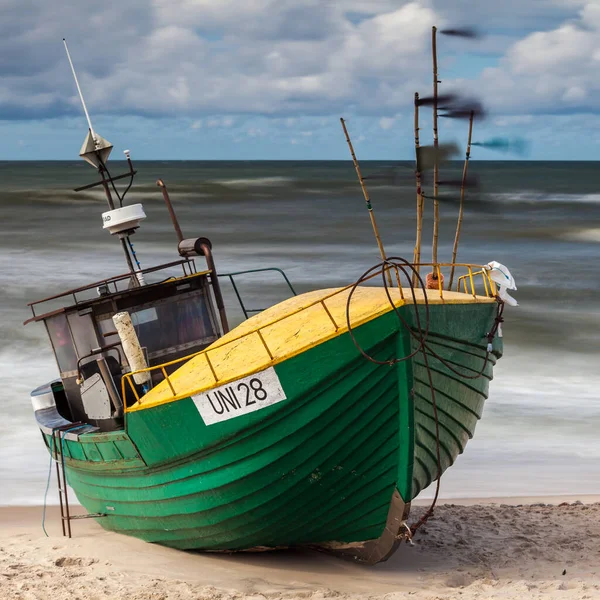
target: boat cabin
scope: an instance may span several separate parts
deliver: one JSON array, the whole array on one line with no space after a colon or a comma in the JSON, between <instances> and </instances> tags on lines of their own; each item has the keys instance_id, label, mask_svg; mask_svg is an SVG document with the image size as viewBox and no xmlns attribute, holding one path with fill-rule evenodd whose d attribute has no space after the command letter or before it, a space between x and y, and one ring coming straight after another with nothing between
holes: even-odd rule
<instances>
[{"instance_id":1,"label":"boat cabin","mask_svg":"<svg viewBox=\"0 0 600 600\"><path fill-rule=\"evenodd\" d=\"M123 405L132 404L135 400L129 388L124 398L121 389L121 377L131 369L113 320L114 314L128 312L148 367L165 363L202 350L220 337L227 330L227 323L220 320L211 286L211 271L196 272L194 260L185 259L138 272L144 277L179 265L184 269L181 276L171 276L157 283L134 285L131 273L105 280L30 304L34 316L27 322L41 321L45 324L60 374L61 382L55 382L44 392L52 394L58 415L73 423L86 423L105 431L123 428ZM66 297L71 299L69 305L37 316L35 308L53 301L64 301ZM146 384L146 389L160 382L164 376L158 370L152 372L152 379ZM146 391L140 386L139 393Z\"/></svg>"},{"instance_id":2,"label":"boat cabin","mask_svg":"<svg viewBox=\"0 0 600 600\"><path fill-rule=\"evenodd\" d=\"M130 272L28 304L34 316L25 323L42 321L46 327L61 379L39 387L31 393L35 414L42 431L49 433L72 426L109 431L123 428L124 409L171 373L179 364L149 371L149 367L169 363L201 351L230 330L213 258L211 241L204 237L184 238L164 182L160 178L156 184L161 190L177 237L180 260L142 270L130 239L146 216L141 204L123 205L136 173L129 152L125 151L129 172L113 177L105 165L113 145L93 131L88 115L89 129L80 153L81 157L97 169L101 180L75 189L81 191L102 186L110 210L102 214L103 229L119 240ZM246 309L233 279L234 275L264 271L277 271L282 274L291 291L296 294L282 270L269 268L227 274L246 318L257 309ZM124 373L138 372L133 378L137 389L121 385ZM207 270L197 271L194 257L204 257ZM114 181L129 178L129 184L121 193ZM173 275L172 268L182 269Z\"/></svg>"}]
</instances>

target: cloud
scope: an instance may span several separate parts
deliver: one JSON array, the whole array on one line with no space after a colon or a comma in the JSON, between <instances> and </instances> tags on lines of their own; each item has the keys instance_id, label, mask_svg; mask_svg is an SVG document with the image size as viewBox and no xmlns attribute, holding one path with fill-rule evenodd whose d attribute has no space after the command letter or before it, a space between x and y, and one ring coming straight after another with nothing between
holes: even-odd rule
<instances>
[{"instance_id":1,"label":"cloud","mask_svg":"<svg viewBox=\"0 0 600 600\"><path fill-rule=\"evenodd\" d=\"M246 133L248 137L262 137L266 135L265 130L264 132L261 128L253 127L249 127L251 128L247 129Z\"/></svg>"},{"instance_id":2,"label":"cloud","mask_svg":"<svg viewBox=\"0 0 600 600\"><path fill-rule=\"evenodd\" d=\"M600 84L594 78L600 59L600 7L595 0L505 0L501 3L434 0L340 0L331 3L320 0L171 0L107 0L97 3L4 0L0 32L0 120L51 118L83 115L60 40L67 37L91 115L136 115L152 118L186 117L189 128L233 128L241 115L268 115L271 119L342 114L377 115L380 129L389 130L397 113L410 110L414 91L428 92L431 85L430 43L431 27L477 23L492 36L481 42L468 42L447 38L440 39L440 63L444 88L453 83L482 93L490 107L498 113L597 110ZM475 74L466 81L449 79L447 62L467 51L479 56L502 55L497 66Z\"/></svg>"},{"instance_id":3,"label":"cloud","mask_svg":"<svg viewBox=\"0 0 600 600\"><path fill-rule=\"evenodd\" d=\"M452 26L476 25L485 33L496 33L500 31L508 31L512 36L521 35L532 30L546 30L554 28L565 20L572 17L581 6L586 3L586 0L503 0L499 2L468 0L434 0L432 4L441 17Z\"/></svg>"},{"instance_id":4,"label":"cloud","mask_svg":"<svg viewBox=\"0 0 600 600\"><path fill-rule=\"evenodd\" d=\"M66 34L90 113L160 116L214 114L218 112L271 114L324 114L352 104L366 111L386 110L410 99L411 89L424 73L417 65L425 66L429 27L435 20L435 12L418 2L375 2L358 21L350 13L363 3L348 1L324 4L318 0L195 0L132 0L123 10L116 0L94 5L65 2L64 6L33 0L33 7L9 0L9 11L0 28L5 37L0 44L0 117L8 119L82 114L60 40Z\"/></svg>"},{"instance_id":5,"label":"cloud","mask_svg":"<svg viewBox=\"0 0 600 600\"><path fill-rule=\"evenodd\" d=\"M392 128L396 122L400 117L401 116L397 115L393 117L381 117L379 120L379 127L384 130L388 130Z\"/></svg>"},{"instance_id":6,"label":"cloud","mask_svg":"<svg viewBox=\"0 0 600 600\"><path fill-rule=\"evenodd\" d=\"M496 118L493 124L499 127L504 127L508 126L528 124L532 123L533 119L533 115L515 115L511 116L507 116Z\"/></svg>"},{"instance_id":7,"label":"cloud","mask_svg":"<svg viewBox=\"0 0 600 600\"><path fill-rule=\"evenodd\" d=\"M24 3L19 0L3 0L0 24L0 119L23 119L81 113L74 93L74 86L61 39L66 36L71 44L79 50L74 59L81 58L83 84L90 80L99 81L109 78L144 33L153 27L146 0L131 0L123 5L117 0L108 0L97 4L77 3L72 0L58 3L34 0Z\"/></svg>"},{"instance_id":8,"label":"cloud","mask_svg":"<svg viewBox=\"0 0 600 600\"><path fill-rule=\"evenodd\" d=\"M497 67L485 69L476 85L483 90L488 105L499 112L518 112L557 113L595 111L600 109L600 81L597 75L600 64L600 4L595 0L585 2L573 2L580 7L578 18L568 20L551 30L534 32L516 42L509 48Z\"/></svg>"}]
</instances>

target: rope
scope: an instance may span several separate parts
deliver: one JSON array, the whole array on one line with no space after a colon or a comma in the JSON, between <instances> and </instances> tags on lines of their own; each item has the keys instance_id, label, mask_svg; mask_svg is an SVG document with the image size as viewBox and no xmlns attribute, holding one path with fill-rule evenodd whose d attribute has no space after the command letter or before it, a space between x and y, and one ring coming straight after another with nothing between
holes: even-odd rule
<instances>
[{"instance_id":1,"label":"rope","mask_svg":"<svg viewBox=\"0 0 600 600\"><path fill-rule=\"evenodd\" d=\"M426 326L424 335L421 325L421 321L414 286L410 283L410 288L413 299L413 305L415 312L415 318L419 331L422 335L418 338L419 346L413 353L401 358L394 358L390 360L380 361L367 354L357 341L355 337L350 317L350 307L352 298L359 285L371 277L373 272L381 268L381 273L385 291L389 302L393 309L396 316L401 323L409 332L413 333L410 326L400 313L393 300L390 294L387 280L384 274L388 265L396 270L400 269L410 282L411 279L406 269L410 269L423 288L424 288L423 280L418 272L412 264L402 258L396 257L392 257L381 262L367 270L355 283L352 287L348 296L346 307L346 319L348 328L348 332L354 344L361 354L368 360L376 364L384 365L385 364L392 366L398 363L408 360L416 355L422 348L425 344L426 339L429 332L429 323L430 319L428 298L425 296ZM396 261L402 261L399 265Z\"/></svg>"},{"instance_id":2,"label":"rope","mask_svg":"<svg viewBox=\"0 0 600 600\"><path fill-rule=\"evenodd\" d=\"M486 352L481 369L474 375L458 371L432 348L426 341L429 334L430 312L428 297L424 294L424 304L426 316L426 325L424 330L422 326L414 286L406 268L411 271L420 285L421 289L426 289L423 280L415 267L404 258L396 257L391 257L372 267L363 274L351 288L346 305L346 316L348 331L354 344L362 355L367 359L376 364L387 364L391 366L414 357L419 351L426 349L430 355L438 360L453 373L466 379L477 379L485 372L492 349L492 343L500 325L503 321L504 302L497 296L497 313L493 326L485 336L488 341ZM379 361L368 354L364 350L356 340L350 318L350 306L353 295L359 285L372 276L371 274L381 268L382 279L387 298L397 317L408 332L418 343L417 349L407 356L384 361ZM412 297L417 331L413 329L401 315L392 298L389 291L389 285L383 273L391 268L400 269L408 279Z\"/></svg>"},{"instance_id":3,"label":"rope","mask_svg":"<svg viewBox=\"0 0 600 600\"><path fill-rule=\"evenodd\" d=\"M439 496L442 471L438 409L430 364L428 354L435 358L453 373L465 379L476 379L482 376L488 365L490 355L493 349L493 341L503 320L504 302L497 296L497 311L493 326L485 336L488 342L484 359L480 371L474 375L468 375L457 370L431 348L427 341L430 325L430 312L428 296L425 291L426 287L416 267L405 259L400 257L391 257L368 269L356 282L352 287L348 296L346 307L346 318L349 334L355 346L366 359L375 364L392 366L412 358L421 351L426 371L431 395L435 426L437 472L435 494L431 506L414 526L407 526L407 539L411 541L413 535L432 515ZM387 298L401 324L417 342L417 348L406 356L380 361L369 355L360 345L356 339L350 319L350 308L352 297L359 285L372 276L380 268L382 279ZM416 332L401 315L392 298L384 272L395 269L399 288L400 284L399 269L408 280L413 301L416 327ZM419 286L424 292L423 296L425 311L425 328L422 327L419 306L417 302L414 282L418 282Z\"/></svg>"}]
</instances>

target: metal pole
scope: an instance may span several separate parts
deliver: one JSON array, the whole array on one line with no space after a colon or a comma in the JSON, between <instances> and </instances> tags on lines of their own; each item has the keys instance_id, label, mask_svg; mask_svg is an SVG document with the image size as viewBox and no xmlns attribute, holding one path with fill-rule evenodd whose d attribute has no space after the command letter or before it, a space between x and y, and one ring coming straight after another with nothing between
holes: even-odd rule
<instances>
[{"instance_id":1,"label":"metal pole","mask_svg":"<svg viewBox=\"0 0 600 600\"><path fill-rule=\"evenodd\" d=\"M206 260L208 268L211 272L210 277L224 335L229 331L229 327L225 309L224 302L219 283L218 276L209 243L201 242L199 248ZM165 184L161 178L155 183L160 187L172 221L180 245L184 241L184 237L174 210Z\"/></svg>"},{"instance_id":2,"label":"metal pole","mask_svg":"<svg viewBox=\"0 0 600 600\"><path fill-rule=\"evenodd\" d=\"M119 235L122 247L131 275L131 279L134 287L139 287L140 283L137 278L136 273L125 239L122 235ZM108 204L111 210L115 210L114 204L108 183L108 181L105 176L104 168L102 166L98 169L102 179L102 185L104 189Z\"/></svg>"},{"instance_id":3,"label":"metal pole","mask_svg":"<svg viewBox=\"0 0 600 600\"><path fill-rule=\"evenodd\" d=\"M67 533L66 533L64 516L65 512L63 501L60 471L56 437L58 430L52 430L51 443L53 446L55 464L57 476L57 483L60 507L61 517L61 522L63 537L66 537ZM51 455L52 453L52 447L51 449Z\"/></svg>"},{"instance_id":4,"label":"metal pole","mask_svg":"<svg viewBox=\"0 0 600 600\"><path fill-rule=\"evenodd\" d=\"M174 210L165 184L162 179L158 179L156 183L161 189L164 199L168 209L169 214L173 224L179 242L183 242L184 237Z\"/></svg>"},{"instance_id":5,"label":"metal pole","mask_svg":"<svg viewBox=\"0 0 600 600\"><path fill-rule=\"evenodd\" d=\"M66 475L63 438L62 435L63 431L59 430L57 433L60 444L60 450L61 462L60 469L62 476L62 487L61 484L61 476L58 481L59 489L61 486L64 496L64 504L65 516L61 515L63 522L66 520L66 526L68 537L72 538L70 522L70 511L68 497L68 487ZM63 536L64 534L64 527L63 529Z\"/></svg>"},{"instance_id":6,"label":"metal pole","mask_svg":"<svg viewBox=\"0 0 600 600\"><path fill-rule=\"evenodd\" d=\"M105 176L105 172L102 166L98 169L102 179L102 183L110 210L114 210L115 206L112 197L108 183L108 181Z\"/></svg>"},{"instance_id":7,"label":"metal pole","mask_svg":"<svg viewBox=\"0 0 600 600\"><path fill-rule=\"evenodd\" d=\"M215 264L213 258L211 249L208 243L200 243L200 249L205 257L210 273L212 287L220 317L222 328L224 334L229 332L229 327L225 309L224 302L219 282Z\"/></svg>"},{"instance_id":8,"label":"metal pole","mask_svg":"<svg viewBox=\"0 0 600 600\"><path fill-rule=\"evenodd\" d=\"M131 280L133 283L134 287L139 287L140 283L136 275L136 271L132 262L127 245L125 238L120 236L121 243L126 259L131 275Z\"/></svg>"},{"instance_id":9,"label":"metal pole","mask_svg":"<svg viewBox=\"0 0 600 600\"><path fill-rule=\"evenodd\" d=\"M63 38L63 41L72 72L76 85L86 118L89 126L90 132L95 143L97 148L97 142L96 135L93 128L91 121L77 77L71 57L68 48L67 43L65 38Z\"/></svg>"}]
</instances>

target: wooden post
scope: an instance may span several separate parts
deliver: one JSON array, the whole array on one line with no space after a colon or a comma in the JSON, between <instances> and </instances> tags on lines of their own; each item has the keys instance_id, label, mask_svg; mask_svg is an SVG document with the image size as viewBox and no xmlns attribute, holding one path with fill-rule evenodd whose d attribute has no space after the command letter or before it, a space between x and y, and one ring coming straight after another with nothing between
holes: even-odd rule
<instances>
[{"instance_id":1,"label":"wooden post","mask_svg":"<svg viewBox=\"0 0 600 600\"><path fill-rule=\"evenodd\" d=\"M413 285L417 284L417 275L420 271L419 263L421 262L422 226L423 221L424 203L421 187L421 175L418 157L420 144L419 133L419 94L415 92L414 109L414 128L415 142L416 166L415 170L416 180L417 210L417 217L416 240L414 254L415 273L413 275Z\"/></svg>"},{"instance_id":2,"label":"wooden post","mask_svg":"<svg viewBox=\"0 0 600 600\"><path fill-rule=\"evenodd\" d=\"M438 134L438 77L437 50L436 37L437 29L434 25L432 28L432 48L433 70L433 130L434 162L433 185L434 209L433 237L432 248L432 263L437 263L437 253L439 230L439 213L438 190L439 171L438 154L439 145ZM438 278L434 268L433 273L434 278Z\"/></svg>"},{"instance_id":3,"label":"wooden post","mask_svg":"<svg viewBox=\"0 0 600 600\"><path fill-rule=\"evenodd\" d=\"M453 248L451 272L449 282L448 289L451 290L455 269L454 264L456 259L460 236L462 222L463 218L464 202L469 161L470 157L472 134L474 117L474 113L472 110L470 114L468 137L465 162L464 165L461 186L459 212Z\"/></svg>"},{"instance_id":4,"label":"wooden post","mask_svg":"<svg viewBox=\"0 0 600 600\"><path fill-rule=\"evenodd\" d=\"M360 169L351 141L343 118L340 119L343 129L350 151L354 165L363 193L373 229L382 260L386 261L387 259L381 239L378 230L369 195L362 176ZM388 269L387 274L388 282L390 286L392 285L391 276Z\"/></svg>"}]
</instances>

